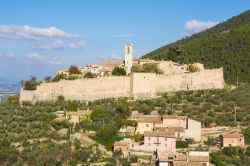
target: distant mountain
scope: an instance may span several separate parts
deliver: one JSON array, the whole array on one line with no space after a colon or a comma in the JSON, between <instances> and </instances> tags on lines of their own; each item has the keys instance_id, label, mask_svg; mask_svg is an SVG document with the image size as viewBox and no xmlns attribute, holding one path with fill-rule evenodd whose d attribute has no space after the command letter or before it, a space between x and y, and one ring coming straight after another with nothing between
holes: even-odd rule
<instances>
[{"instance_id":1,"label":"distant mountain","mask_svg":"<svg viewBox=\"0 0 250 166\"><path fill-rule=\"evenodd\" d=\"M236 82L238 76L239 82L250 82L250 10L243 13L202 32L193 35L162 47L154 51L149 53L141 58L147 58L159 60L171 60L179 62L187 63L198 62L204 63L206 68L217 68L223 66L224 70L224 75L227 82Z\"/></svg>"}]
</instances>

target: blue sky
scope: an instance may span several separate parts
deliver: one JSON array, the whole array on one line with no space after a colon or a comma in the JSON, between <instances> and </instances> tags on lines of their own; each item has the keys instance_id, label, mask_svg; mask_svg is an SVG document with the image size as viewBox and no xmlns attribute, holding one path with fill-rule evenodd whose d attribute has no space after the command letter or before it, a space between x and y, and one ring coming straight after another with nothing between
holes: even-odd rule
<instances>
[{"instance_id":1,"label":"blue sky","mask_svg":"<svg viewBox=\"0 0 250 166\"><path fill-rule=\"evenodd\" d=\"M191 34L210 27L233 16L250 9L250 4L248 0L141 0L75 0L71 1L67 0L45 0L41 1L35 0L2 0L0 3L0 79L7 79L16 80L27 79L30 75L34 75L41 79L48 75L53 76L57 70L66 68L71 65L77 65L81 66L91 63L95 63L105 59L123 59L123 47L126 42L130 42L134 44L135 50L135 56L139 57L157 48Z\"/></svg>"}]
</instances>

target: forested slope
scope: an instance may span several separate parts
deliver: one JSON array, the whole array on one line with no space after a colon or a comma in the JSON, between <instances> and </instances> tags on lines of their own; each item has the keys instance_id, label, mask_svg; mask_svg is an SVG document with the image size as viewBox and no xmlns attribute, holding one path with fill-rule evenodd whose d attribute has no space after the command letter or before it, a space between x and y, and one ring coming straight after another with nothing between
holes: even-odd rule
<instances>
[{"instance_id":1,"label":"forested slope","mask_svg":"<svg viewBox=\"0 0 250 166\"><path fill-rule=\"evenodd\" d=\"M147 58L159 60L171 60L179 62L187 63L198 62L204 63L206 68L217 68L223 66L224 70L225 78L227 82L236 82L237 76L238 76L240 82L250 82L250 10L219 24L214 27L202 32L193 35L162 47L142 57L143 58Z\"/></svg>"}]
</instances>

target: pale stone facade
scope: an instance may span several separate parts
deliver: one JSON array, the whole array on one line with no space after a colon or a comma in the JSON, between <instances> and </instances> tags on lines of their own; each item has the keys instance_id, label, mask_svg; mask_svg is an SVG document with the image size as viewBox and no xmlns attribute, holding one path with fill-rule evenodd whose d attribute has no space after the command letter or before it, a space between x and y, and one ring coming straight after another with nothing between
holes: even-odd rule
<instances>
[{"instance_id":1,"label":"pale stone facade","mask_svg":"<svg viewBox=\"0 0 250 166\"><path fill-rule=\"evenodd\" d=\"M186 154L178 153L162 153L158 154L158 158L156 164L158 166L212 166L209 161L209 152L194 151L190 151L190 152Z\"/></svg>"},{"instance_id":2,"label":"pale stone facade","mask_svg":"<svg viewBox=\"0 0 250 166\"><path fill-rule=\"evenodd\" d=\"M201 122L196 121L189 118L185 116L165 115L164 116L154 115L140 115L136 116L133 116L129 119L137 121L137 126L136 131L140 133L140 134L144 134L146 132L154 132L152 131L159 132L171 132L175 134L175 138L182 140L190 138L194 139L197 142L201 141Z\"/></svg>"},{"instance_id":3,"label":"pale stone facade","mask_svg":"<svg viewBox=\"0 0 250 166\"><path fill-rule=\"evenodd\" d=\"M244 135L242 134L223 134L225 135L221 135L221 146L224 147L244 147L245 144L244 139Z\"/></svg>"},{"instance_id":4,"label":"pale stone facade","mask_svg":"<svg viewBox=\"0 0 250 166\"><path fill-rule=\"evenodd\" d=\"M177 151L176 150L176 141L174 133L168 132L148 132L148 131L144 133L144 146L145 150L156 151L173 152Z\"/></svg>"},{"instance_id":5,"label":"pale stone facade","mask_svg":"<svg viewBox=\"0 0 250 166\"><path fill-rule=\"evenodd\" d=\"M132 65L134 64L132 64L133 62L133 45L131 44L125 44L125 62L124 67L125 65L126 72L128 75L131 71Z\"/></svg>"},{"instance_id":6,"label":"pale stone facade","mask_svg":"<svg viewBox=\"0 0 250 166\"><path fill-rule=\"evenodd\" d=\"M21 90L20 95L20 101L30 101L37 102L35 101L56 100L61 95L65 97L66 100L75 100L90 101L107 98L133 97L137 99L143 99L153 97L160 93L173 91L190 90L213 89L222 89L224 85L223 71L221 67L220 69L212 69L194 73L190 73L170 75L157 75L153 73L133 73L129 76L118 76L102 77L90 79L62 80L58 82L47 83L43 83L36 88L38 89L33 91Z\"/></svg>"}]
</instances>

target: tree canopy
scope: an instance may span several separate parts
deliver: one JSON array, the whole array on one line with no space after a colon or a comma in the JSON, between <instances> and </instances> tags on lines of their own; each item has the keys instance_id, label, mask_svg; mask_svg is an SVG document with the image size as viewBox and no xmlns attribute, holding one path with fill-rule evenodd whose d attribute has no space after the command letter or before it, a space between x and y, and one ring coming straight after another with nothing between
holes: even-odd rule
<instances>
[{"instance_id":1,"label":"tree canopy","mask_svg":"<svg viewBox=\"0 0 250 166\"><path fill-rule=\"evenodd\" d=\"M126 75L126 72L124 68L119 67L115 67L112 72L112 75L117 76L122 76Z\"/></svg>"},{"instance_id":2,"label":"tree canopy","mask_svg":"<svg viewBox=\"0 0 250 166\"><path fill-rule=\"evenodd\" d=\"M172 60L177 62L189 64L195 62L199 62L204 64L206 68L216 68L223 67L224 71L225 80L230 83L237 81L237 77L240 82L250 82L250 16L250 10L219 24L214 27L202 32L194 34L192 36L184 38L176 42L169 44L158 49L142 57L143 58L147 58L159 60Z\"/></svg>"}]
</instances>

